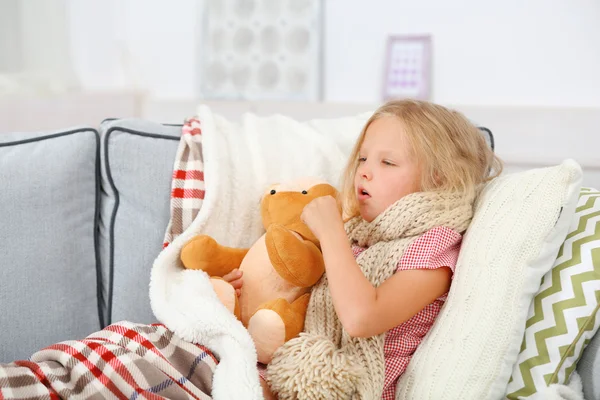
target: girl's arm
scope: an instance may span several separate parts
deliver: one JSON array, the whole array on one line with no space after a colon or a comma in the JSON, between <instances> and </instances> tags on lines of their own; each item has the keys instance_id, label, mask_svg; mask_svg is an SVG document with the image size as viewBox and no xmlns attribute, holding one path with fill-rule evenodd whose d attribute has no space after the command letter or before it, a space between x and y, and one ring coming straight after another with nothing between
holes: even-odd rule
<instances>
[{"instance_id":1,"label":"girl's arm","mask_svg":"<svg viewBox=\"0 0 600 400\"><path fill-rule=\"evenodd\" d=\"M345 330L353 337L370 337L387 331L406 321L449 290L452 272L448 266L431 270L420 269L399 271L377 288L373 287L361 271L354 257L342 224L333 224L321 237L321 246L325 262L327 279L335 309Z\"/></svg>"}]
</instances>

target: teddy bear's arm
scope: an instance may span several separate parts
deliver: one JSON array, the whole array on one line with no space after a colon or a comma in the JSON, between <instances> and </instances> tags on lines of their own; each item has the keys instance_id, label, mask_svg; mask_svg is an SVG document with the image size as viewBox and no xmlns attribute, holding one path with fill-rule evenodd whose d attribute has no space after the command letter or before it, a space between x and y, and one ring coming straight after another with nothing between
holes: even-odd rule
<instances>
[{"instance_id":1,"label":"teddy bear's arm","mask_svg":"<svg viewBox=\"0 0 600 400\"><path fill-rule=\"evenodd\" d=\"M242 261L249 249L241 249L223 246L216 242L212 237L205 235L200 235L191 239L183 248L180 255L181 260L185 268L203 270L210 276L222 277L233 270L240 267Z\"/></svg>"},{"instance_id":2,"label":"teddy bear's arm","mask_svg":"<svg viewBox=\"0 0 600 400\"><path fill-rule=\"evenodd\" d=\"M310 241L299 238L290 230L281 225L273 224L267 230L265 241L269 258L274 268L281 277L287 281L299 287L309 287L315 284L321 277L325 271L323 257L321 251L315 244Z\"/></svg>"}]
</instances>

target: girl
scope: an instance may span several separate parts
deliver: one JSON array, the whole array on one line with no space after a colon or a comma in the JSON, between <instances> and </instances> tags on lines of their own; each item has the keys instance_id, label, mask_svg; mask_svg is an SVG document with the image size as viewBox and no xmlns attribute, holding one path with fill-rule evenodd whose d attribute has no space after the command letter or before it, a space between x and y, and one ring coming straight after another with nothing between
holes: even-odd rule
<instances>
[{"instance_id":1,"label":"girl","mask_svg":"<svg viewBox=\"0 0 600 400\"><path fill-rule=\"evenodd\" d=\"M367 122L356 143L345 171L340 200L322 196L305 207L302 218L320 241L327 273L313 289L303 334L289 341L277 351L266 372L271 390L286 398L335 398L394 399L397 381L405 370L414 352L435 321L449 290L463 234L471 221L474 201L482 184L499 175L503 166L487 145L480 131L461 114L431 103L411 100L391 101L379 108ZM236 271L229 278L242 285L241 275ZM338 203L343 209L345 220L340 216ZM265 384L267 398L271 396Z\"/></svg>"}]
</instances>

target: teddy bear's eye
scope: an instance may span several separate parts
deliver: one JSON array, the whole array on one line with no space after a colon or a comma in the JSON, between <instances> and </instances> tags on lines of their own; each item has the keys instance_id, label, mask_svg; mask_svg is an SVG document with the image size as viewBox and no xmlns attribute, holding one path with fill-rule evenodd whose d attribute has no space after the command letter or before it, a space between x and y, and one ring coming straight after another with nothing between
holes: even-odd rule
<instances>
[{"instance_id":1,"label":"teddy bear's eye","mask_svg":"<svg viewBox=\"0 0 600 400\"><path fill-rule=\"evenodd\" d=\"M274 189L270 191L270 194L273 195L276 193L276 189L275 191Z\"/></svg>"},{"instance_id":2,"label":"teddy bear's eye","mask_svg":"<svg viewBox=\"0 0 600 400\"><path fill-rule=\"evenodd\" d=\"M308 191L304 190L303 189L302 194L307 194L307 192Z\"/></svg>"}]
</instances>

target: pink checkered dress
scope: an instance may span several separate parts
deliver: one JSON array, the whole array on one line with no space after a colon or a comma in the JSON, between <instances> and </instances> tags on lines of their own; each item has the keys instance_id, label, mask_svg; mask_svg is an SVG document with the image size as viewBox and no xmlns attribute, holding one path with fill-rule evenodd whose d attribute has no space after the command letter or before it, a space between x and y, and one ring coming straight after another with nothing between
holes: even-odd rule
<instances>
[{"instance_id":1,"label":"pink checkered dress","mask_svg":"<svg viewBox=\"0 0 600 400\"><path fill-rule=\"evenodd\" d=\"M398 379L405 371L413 354L424 337L432 326L446 299L446 294L427 306L407 321L387 332L384 345L385 367L385 378L382 399L386 400L395 398L395 390ZM438 227L430 230L412 243L405 251L397 267L397 271L415 269L434 269L442 267L448 267L454 272L459 253L462 236L452 229L445 227ZM366 249L354 245L353 251L355 258Z\"/></svg>"},{"instance_id":2,"label":"pink checkered dress","mask_svg":"<svg viewBox=\"0 0 600 400\"><path fill-rule=\"evenodd\" d=\"M381 399L390 400L395 399L395 390L398 379L405 371L413 354L424 337L432 326L446 299L446 295L443 295L427 306L407 321L387 332L384 343L385 371L384 390ZM430 230L412 243L405 251L398 265L397 270L424 269L434 269L442 267L448 267L454 272L463 236L448 227L438 227ZM356 258L366 249L354 245L353 253ZM265 380L266 366L259 364L259 374Z\"/></svg>"}]
</instances>

